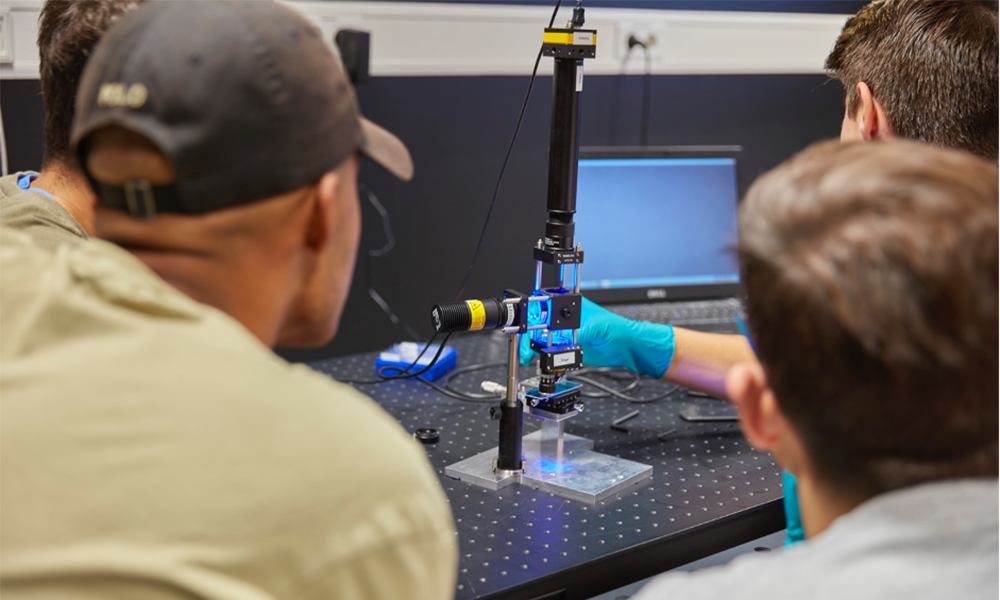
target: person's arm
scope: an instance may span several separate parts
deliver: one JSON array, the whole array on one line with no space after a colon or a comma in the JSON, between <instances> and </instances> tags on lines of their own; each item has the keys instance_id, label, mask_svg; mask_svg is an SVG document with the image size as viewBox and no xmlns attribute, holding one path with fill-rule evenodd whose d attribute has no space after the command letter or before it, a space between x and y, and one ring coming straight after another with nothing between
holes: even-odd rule
<instances>
[{"instance_id":1,"label":"person's arm","mask_svg":"<svg viewBox=\"0 0 1000 600\"><path fill-rule=\"evenodd\" d=\"M746 338L741 335L732 335L701 332L678 327L673 329L675 352L662 379L704 392L719 398L728 399L724 383L726 374L731 367L740 362L757 360Z\"/></svg>"},{"instance_id":2,"label":"person's arm","mask_svg":"<svg viewBox=\"0 0 1000 600\"><path fill-rule=\"evenodd\" d=\"M722 398L727 399L724 380L729 368L740 362L757 359L744 336L706 333L660 324L632 320L615 314L584 298L578 341L583 349L583 360L586 365L599 367L626 368L634 372L672 382ZM528 364L535 356L528 344L528 335L523 335L521 341L522 347L521 358L522 364Z\"/></svg>"}]
</instances>

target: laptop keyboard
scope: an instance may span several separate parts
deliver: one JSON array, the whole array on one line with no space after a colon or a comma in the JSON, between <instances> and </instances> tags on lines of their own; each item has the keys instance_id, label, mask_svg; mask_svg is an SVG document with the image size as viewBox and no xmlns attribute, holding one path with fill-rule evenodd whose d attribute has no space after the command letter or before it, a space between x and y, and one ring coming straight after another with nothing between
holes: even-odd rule
<instances>
[{"instance_id":1,"label":"laptop keyboard","mask_svg":"<svg viewBox=\"0 0 1000 600\"><path fill-rule=\"evenodd\" d=\"M698 325L712 325L733 324L736 316L742 311L742 304L737 298L730 299L683 302L668 302L644 304L605 306L608 310L631 319L659 323L666 323L683 326Z\"/></svg>"}]
</instances>

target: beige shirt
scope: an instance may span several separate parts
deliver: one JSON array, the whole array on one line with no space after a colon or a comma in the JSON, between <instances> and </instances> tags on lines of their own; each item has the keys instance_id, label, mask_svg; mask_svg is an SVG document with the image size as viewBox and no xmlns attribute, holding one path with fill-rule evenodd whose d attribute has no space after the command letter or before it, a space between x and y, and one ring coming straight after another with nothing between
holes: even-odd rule
<instances>
[{"instance_id":1,"label":"beige shirt","mask_svg":"<svg viewBox=\"0 0 1000 600\"><path fill-rule=\"evenodd\" d=\"M53 250L64 243L75 243L89 238L88 234L66 209L63 205L39 191L21 189L18 185L18 179L24 176L36 176L37 173L25 171L0 178L0 226L23 231L31 236L35 244L43 248Z\"/></svg>"},{"instance_id":2,"label":"beige shirt","mask_svg":"<svg viewBox=\"0 0 1000 600\"><path fill-rule=\"evenodd\" d=\"M27 598L201 598L214 600L451 598L454 591L457 551L452 518L443 492L420 446L369 398L308 369L283 362L232 319L179 293L125 251L103 242L63 246L54 254L36 248L23 233L0 229L0 585L4 600Z\"/></svg>"}]
</instances>

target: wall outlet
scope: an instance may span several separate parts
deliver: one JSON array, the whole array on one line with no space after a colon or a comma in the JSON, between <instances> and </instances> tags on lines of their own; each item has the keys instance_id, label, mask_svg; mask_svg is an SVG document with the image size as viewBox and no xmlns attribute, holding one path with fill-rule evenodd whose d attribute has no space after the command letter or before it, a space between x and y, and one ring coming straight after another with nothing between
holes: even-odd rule
<instances>
[{"instance_id":1,"label":"wall outlet","mask_svg":"<svg viewBox=\"0 0 1000 600\"><path fill-rule=\"evenodd\" d=\"M629 41L632 37L645 44L652 59L662 58L666 28L665 24L642 22L623 22L618 25L619 39L617 45L617 55L620 60L627 57L631 60L642 60L644 50L640 47L629 48Z\"/></svg>"}]
</instances>

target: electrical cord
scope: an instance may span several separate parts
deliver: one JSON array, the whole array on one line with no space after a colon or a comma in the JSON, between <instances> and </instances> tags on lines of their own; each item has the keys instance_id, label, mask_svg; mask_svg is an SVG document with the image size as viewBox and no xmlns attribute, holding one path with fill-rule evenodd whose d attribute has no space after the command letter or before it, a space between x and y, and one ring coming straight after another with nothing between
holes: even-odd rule
<instances>
[{"instance_id":1,"label":"electrical cord","mask_svg":"<svg viewBox=\"0 0 1000 600\"><path fill-rule=\"evenodd\" d=\"M336 379L341 383L360 384L378 384L397 379L402 379L417 376L424 373L436 363L452 333L448 334L440 345L436 354L429 364L423 369L416 373L410 373L411 369L416 366L425 353L431 346L439 333L435 333L410 365L402 369L398 367L386 366L380 368L375 372L379 379L367 380ZM396 369L400 373L396 375L383 375L382 371L389 368Z\"/></svg>"},{"instance_id":2,"label":"electrical cord","mask_svg":"<svg viewBox=\"0 0 1000 600\"><path fill-rule=\"evenodd\" d=\"M449 388L440 386L435 383L418 376L418 380L440 393L444 395L460 401L478 403L495 403L500 397L495 395L489 396L484 395L482 396L456 392Z\"/></svg>"},{"instance_id":3,"label":"electrical cord","mask_svg":"<svg viewBox=\"0 0 1000 600\"><path fill-rule=\"evenodd\" d=\"M506 366L507 362L498 362L494 363L483 363L470 365L450 372L444 382L443 386L419 377L420 381L439 392L447 396L461 401L477 403L494 403L501 397L497 394L483 394L468 392L463 392L453 389L451 386L452 381L459 376L467 373L485 369Z\"/></svg>"},{"instance_id":4,"label":"electrical cord","mask_svg":"<svg viewBox=\"0 0 1000 600\"><path fill-rule=\"evenodd\" d=\"M626 393L638 387L641 379L640 375L626 369L616 368L584 367L570 374L570 379L583 375L587 375L593 373L601 375L611 379L627 380L630 382L626 386L617 390L622 393ZM588 398L606 398L612 395L606 392L582 392L581 395Z\"/></svg>"},{"instance_id":5,"label":"electrical cord","mask_svg":"<svg viewBox=\"0 0 1000 600\"><path fill-rule=\"evenodd\" d=\"M451 383L456 378L467 373L482 370L489 368L502 367L506 366L507 362L495 362L493 363L482 363L471 365L455 370L448 374L444 383L444 388L458 394L466 396L467 398L480 400L483 399L490 399L494 400L501 397L497 394L487 393L483 394L468 392L461 392L452 388Z\"/></svg>"},{"instance_id":6,"label":"electrical cord","mask_svg":"<svg viewBox=\"0 0 1000 600\"><path fill-rule=\"evenodd\" d=\"M369 202L382 219L383 231L387 241L383 247L375 250L369 250L365 257L365 284L369 295L393 324L400 328L413 340L418 340L422 337L412 328L401 320L391 309L388 304L375 289L373 285L372 259L382 257L394 248L396 241L392 233L388 212L368 186L359 182L358 189L364 193Z\"/></svg>"},{"instance_id":7,"label":"electrical cord","mask_svg":"<svg viewBox=\"0 0 1000 600\"><path fill-rule=\"evenodd\" d=\"M481 363L470 365L450 371L442 385L419 376L437 361L441 348L429 366L416 373L409 373L433 342L433 337L416 360L404 369L388 366L380 368L378 372L379 379L371 380L337 380L343 383L360 384L379 384L399 379L413 378L445 396L461 401L477 403L493 403L502 396L496 394L465 392L454 389L451 385L455 379L470 372L506 366L507 362ZM641 376L625 369L586 367L567 377L567 381L575 381L596 388L602 392L582 392L582 396L594 399L614 397L633 404L649 404L666 398L676 393L680 387L671 383L667 392L648 398L638 398L626 394L640 386ZM626 386L617 389L590 378L582 376L591 373L610 378L620 378L630 381ZM386 369L400 370L398 375L382 375ZM447 342L446 338L441 347Z\"/></svg>"},{"instance_id":8,"label":"electrical cord","mask_svg":"<svg viewBox=\"0 0 1000 600\"><path fill-rule=\"evenodd\" d=\"M471 261L455 299L456 301L461 299L479 256L488 226L491 219L509 160L520 130L525 112L529 101L542 55L542 47L540 47L533 67L524 99L516 123L515 128L503 161L484 224ZM557 0L556 4L549 22L548 28L552 27L563 0Z\"/></svg>"},{"instance_id":9,"label":"electrical cord","mask_svg":"<svg viewBox=\"0 0 1000 600\"><path fill-rule=\"evenodd\" d=\"M669 384L668 392L649 398L637 398L626 394L640 386L641 376L625 369L586 367L573 373L567 380L582 383L596 388L603 391L595 393L582 392L583 396L596 399L601 398L615 397L636 404L644 404L659 401L676 393L680 386ZM462 375L475 371L506 366L506 362L495 362L470 365L453 371L446 377L443 386L420 378L420 381L447 396L464 401L481 402L494 402L501 397L496 394L482 394L457 391L452 386L453 380ZM619 378L627 380L628 384L621 388L616 389L589 378L580 376L592 373L611 378Z\"/></svg>"},{"instance_id":10,"label":"electrical cord","mask_svg":"<svg viewBox=\"0 0 1000 600\"><path fill-rule=\"evenodd\" d=\"M648 398L638 398L624 394L615 389L588 378L579 376L571 377L570 380L590 385L604 391L609 395L633 404L646 404L655 402L666 398L676 393L680 386L671 384L671 389L664 393Z\"/></svg>"},{"instance_id":11,"label":"electrical cord","mask_svg":"<svg viewBox=\"0 0 1000 600\"><path fill-rule=\"evenodd\" d=\"M654 402L672 396L680 387L674 384L669 384L668 392L649 398L638 398L626 394L640 386L641 376L626 369L621 369L590 367L586 367L572 373L566 379L570 381L576 381L599 389L602 392L582 392L582 396L595 399L602 398L615 397L632 403L641 404ZM474 364L454 371L449 374L443 387L447 390L467 397L461 399L490 400L496 400L499 396L492 394L476 394L465 392L460 392L451 388L451 382L457 377L466 373L485 369L506 366L505 362ZM614 379L623 379L628 381L627 385L616 389L597 381L580 375L587 375L591 373Z\"/></svg>"},{"instance_id":12,"label":"electrical cord","mask_svg":"<svg viewBox=\"0 0 1000 600\"><path fill-rule=\"evenodd\" d=\"M631 34L628 41L629 46L625 59L627 60L633 48L639 47L643 50L644 56L644 68L642 101L640 115L640 145L644 146L648 145L649 118L651 102L651 54L647 44Z\"/></svg>"},{"instance_id":13,"label":"electrical cord","mask_svg":"<svg viewBox=\"0 0 1000 600\"><path fill-rule=\"evenodd\" d=\"M646 44L642 44L645 60L645 72L643 78L643 96L640 125L641 129L640 134L640 143L643 147L648 145L649 124L651 101L651 57L649 49Z\"/></svg>"},{"instance_id":14,"label":"electrical cord","mask_svg":"<svg viewBox=\"0 0 1000 600\"><path fill-rule=\"evenodd\" d=\"M381 367L376 371L376 375L383 380L404 379L421 375L434 366L440 357L450 338L453 333L448 333L440 344L436 353L429 363L425 367L419 371L412 373L410 371L426 351L431 345L436 334L432 338L417 357L417 359L407 367L402 369L395 366L385 366ZM384 372L390 370L398 371L397 375L385 375Z\"/></svg>"},{"instance_id":15,"label":"electrical cord","mask_svg":"<svg viewBox=\"0 0 1000 600\"><path fill-rule=\"evenodd\" d=\"M443 385L439 385L434 382L419 376L419 373L414 374L391 376L381 376L376 380L354 380L338 379L341 383L360 384L379 384L398 379L413 378L440 393L446 396L462 401L484 403L494 403L500 396L493 394L481 394L456 391L451 386L452 380L461 375L475 371L493 367L505 366L506 362L484 363L471 365L454 370L448 374ZM423 353L412 364L404 369L407 371L416 365ZM397 369L397 367L382 367L379 372L387 368Z\"/></svg>"},{"instance_id":16,"label":"electrical cord","mask_svg":"<svg viewBox=\"0 0 1000 600\"><path fill-rule=\"evenodd\" d=\"M639 398L625 394L635 389L640 385L640 376L624 369L594 368L585 368L568 375L567 380L586 384L605 392L599 395L584 394L588 397L597 398L612 396L633 404L645 404L655 402L673 396L681 387L675 384L668 384L668 391L649 398ZM588 377L583 376L591 373L611 377L618 375L623 375L632 380L625 388L616 389Z\"/></svg>"}]
</instances>

